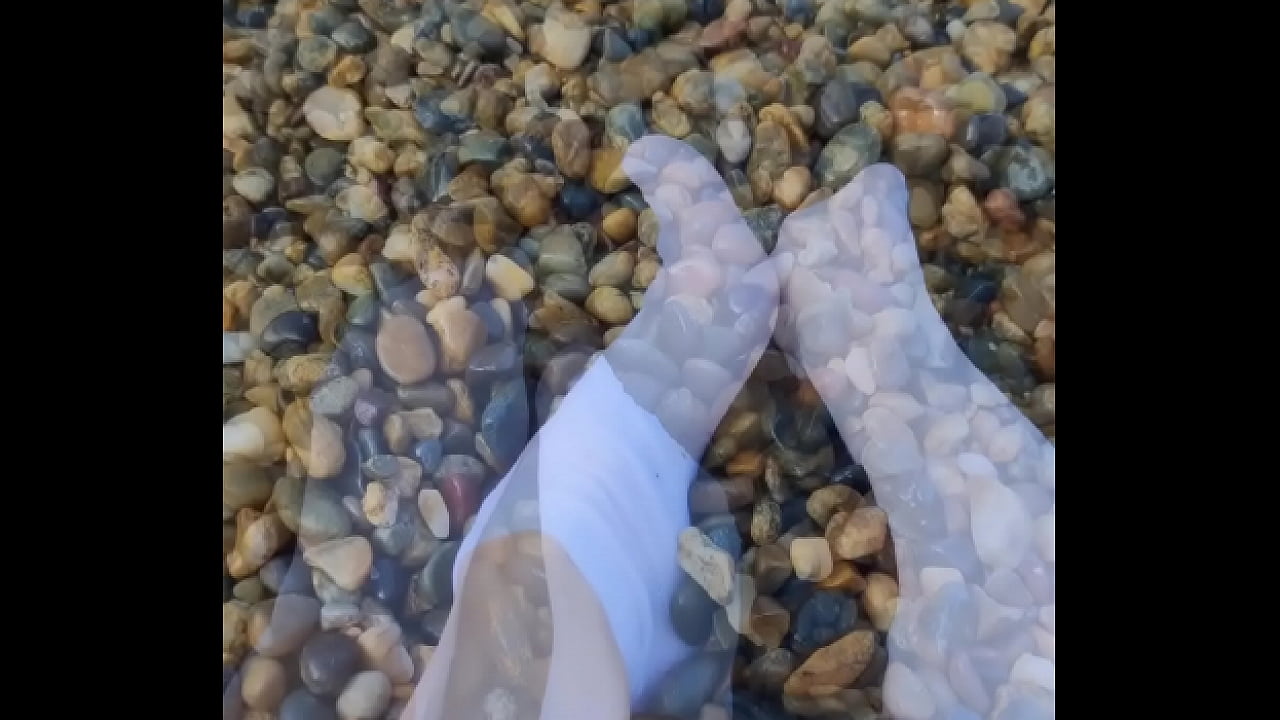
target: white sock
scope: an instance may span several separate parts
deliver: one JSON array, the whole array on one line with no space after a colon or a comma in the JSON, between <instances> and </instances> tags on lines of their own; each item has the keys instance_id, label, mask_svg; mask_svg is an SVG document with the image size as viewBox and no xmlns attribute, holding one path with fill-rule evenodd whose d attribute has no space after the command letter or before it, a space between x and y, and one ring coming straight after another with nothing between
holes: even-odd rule
<instances>
[{"instance_id":1,"label":"white sock","mask_svg":"<svg viewBox=\"0 0 1280 720\"><path fill-rule=\"evenodd\" d=\"M634 403L602 356L588 368L532 442L536 442L542 531L558 540L597 595L611 627L626 668L632 703L645 696L665 671L693 651L676 636L669 622L668 603L681 571L676 563L676 538L688 524L687 491L698 465L670 436L654 416ZM459 586L475 544L506 530L485 528L516 472L528 472L519 461L481 506L471 533L464 539L454 571L455 588Z\"/></svg>"}]
</instances>

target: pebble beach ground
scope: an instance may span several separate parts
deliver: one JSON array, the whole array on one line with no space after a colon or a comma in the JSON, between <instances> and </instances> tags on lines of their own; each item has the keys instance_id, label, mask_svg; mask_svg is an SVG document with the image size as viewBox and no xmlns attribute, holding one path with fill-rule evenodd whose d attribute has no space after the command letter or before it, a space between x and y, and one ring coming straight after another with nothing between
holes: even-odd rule
<instances>
[{"instance_id":1,"label":"pebble beach ground","mask_svg":"<svg viewBox=\"0 0 1280 720\"><path fill-rule=\"evenodd\" d=\"M621 167L627 148L648 133L686 141L716 168L761 246L773 252L786 217L824 202L875 161L893 163L907 178L909 217L929 297L962 352L1051 443L1056 435L1056 72L1056 3L1045 0L582 0L282 0L274 3L223 2L223 120L224 718L398 718L449 616L454 558L480 502L596 352L608 347L639 311L658 270L658 219ZM901 718L912 720L1043 717L1037 698L1053 691L1054 644L1052 492L1026 481L965 513L1011 504L1031 522L1039 565L990 571L981 587L953 603L925 603L934 627L971 619L1000 649L944 656L935 677L890 664L891 629L902 585L886 515L812 382L774 345L767 349L711 439L688 497L695 526L680 536L682 567L696 554L725 553L729 578L688 577L670 600L671 623L690 646L730 649L735 718ZM688 717L726 717L711 701L722 677L699 671L695 660L670 680ZM884 708L885 686L897 684L930 701ZM939 598L966 584L924 581Z\"/></svg>"}]
</instances>

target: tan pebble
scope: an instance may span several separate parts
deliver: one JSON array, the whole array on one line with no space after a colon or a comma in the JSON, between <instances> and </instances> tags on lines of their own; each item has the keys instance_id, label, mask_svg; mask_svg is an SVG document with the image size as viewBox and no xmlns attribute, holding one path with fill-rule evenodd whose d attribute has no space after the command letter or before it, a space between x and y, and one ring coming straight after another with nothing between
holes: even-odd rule
<instances>
[{"instance_id":1,"label":"tan pebble","mask_svg":"<svg viewBox=\"0 0 1280 720\"><path fill-rule=\"evenodd\" d=\"M780 179L773 184L773 199L786 210L793 210L801 204L810 191L811 174L808 168L803 166L793 166L784 171Z\"/></svg>"},{"instance_id":2,"label":"tan pebble","mask_svg":"<svg viewBox=\"0 0 1280 720\"><path fill-rule=\"evenodd\" d=\"M877 645L875 632L868 630L856 630L842 637L831 644L814 652L808 659L789 676L784 685L784 693L793 696L816 696L833 694L852 684L869 665Z\"/></svg>"},{"instance_id":3,"label":"tan pebble","mask_svg":"<svg viewBox=\"0 0 1280 720\"><path fill-rule=\"evenodd\" d=\"M376 527L389 527L395 522L398 509L398 494L388 489L386 485L379 481L372 481L367 486L362 501L362 508L366 519Z\"/></svg>"},{"instance_id":4,"label":"tan pebble","mask_svg":"<svg viewBox=\"0 0 1280 720\"><path fill-rule=\"evenodd\" d=\"M744 626L741 630L742 634L758 646L766 648L776 648L780 646L790 627L790 613L774 599L766 595L755 595ZM729 617L733 618L735 614L731 613ZM737 597L743 597L742 592Z\"/></svg>"},{"instance_id":5,"label":"tan pebble","mask_svg":"<svg viewBox=\"0 0 1280 720\"><path fill-rule=\"evenodd\" d=\"M260 711L271 711L277 709L285 694L288 682L284 666L276 659L260 656L255 656L247 660L241 670L241 695L244 701L250 708Z\"/></svg>"},{"instance_id":6,"label":"tan pebble","mask_svg":"<svg viewBox=\"0 0 1280 720\"><path fill-rule=\"evenodd\" d=\"M587 298L584 304L586 310L598 319L607 323L618 325L629 322L634 314L634 309L628 297L618 288L606 286L602 286L594 289Z\"/></svg>"},{"instance_id":7,"label":"tan pebble","mask_svg":"<svg viewBox=\"0 0 1280 720\"><path fill-rule=\"evenodd\" d=\"M889 575L879 572L873 572L867 578L867 587L863 594L863 605L866 609L868 615L876 629L882 632L888 631L897 612L899 591L897 582Z\"/></svg>"},{"instance_id":8,"label":"tan pebble","mask_svg":"<svg viewBox=\"0 0 1280 720\"><path fill-rule=\"evenodd\" d=\"M833 560L829 544L825 538L798 538L791 542L790 555L797 578L814 582L820 582L829 576L833 569Z\"/></svg>"},{"instance_id":9,"label":"tan pebble","mask_svg":"<svg viewBox=\"0 0 1280 720\"><path fill-rule=\"evenodd\" d=\"M307 549L303 557L307 564L322 571L340 587L351 592L359 590L369 575L372 561L372 549L367 538L354 536L324 542Z\"/></svg>"},{"instance_id":10,"label":"tan pebble","mask_svg":"<svg viewBox=\"0 0 1280 720\"><path fill-rule=\"evenodd\" d=\"M851 512L838 512L832 516L827 528L826 536L837 555L845 559L853 560L875 554L884 546L887 536L887 517L883 510L875 507L861 507Z\"/></svg>"},{"instance_id":11,"label":"tan pebble","mask_svg":"<svg viewBox=\"0 0 1280 720\"><path fill-rule=\"evenodd\" d=\"M535 284L532 276L514 261L504 255L494 254L489 257L485 266L485 276L496 294L506 300L512 302L520 300L532 291Z\"/></svg>"},{"instance_id":12,"label":"tan pebble","mask_svg":"<svg viewBox=\"0 0 1280 720\"><path fill-rule=\"evenodd\" d=\"M856 41L848 48L848 57L852 60L863 60L868 61L882 68L886 67L891 59L892 51L881 39L875 36L867 36Z\"/></svg>"},{"instance_id":13,"label":"tan pebble","mask_svg":"<svg viewBox=\"0 0 1280 720\"><path fill-rule=\"evenodd\" d=\"M608 254L593 266L588 275L588 281L594 287L606 286L617 287L622 287L631 279L635 265L634 256L629 252L622 250L617 250Z\"/></svg>"},{"instance_id":14,"label":"tan pebble","mask_svg":"<svg viewBox=\"0 0 1280 720\"><path fill-rule=\"evenodd\" d=\"M395 153L382 141L370 136L364 136L355 139L351 144L348 151L354 165L358 167L363 167L374 173L382 173L390 170L395 160Z\"/></svg>"},{"instance_id":15,"label":"tan pebble","mask_svg":"<svg viewBox=\"0 0 1280 720\"><path fill-rule=\"evenodd\" d=\"M256 407L234 417L225 424L223 430L223 462L242 461L259 465L268 465L283 458L286 442L279 418L267 408Z\"/></svg>"},{"instance_id":16,"label":"tan pebble","mask_svg":"<svg viewBox=\"0 0 1280 720\"><path fill-rule=\"evenodd\" d=\"M449 512L442 495L437 489L425 488L419 491L418 500L419 511L430 532L438 539L446 539L449 535Z\"/></svg>"},{"instance_id":17,"label":"tan pebble","mask_svg":"<svg viewBox=\"0 0 1280 720\"><path fill-rule=\"evenodd\" d=\"M817 587L823 589L842 590L849 593L856 594L864 592L867 586L867 580L854 564L841 558L833 561L833 570L826 578L818 583Z\"/></svg>"},{"instance_id":18,"label":"tan pebble","mask_svg":"<svg viewBox=\"0 0 1280 720\"><path fill-rule=\"evenodd\" d=\"M846 485L838 484L833 484L814 490L806 500L806 509L809 515L819 527L825 528L834 514L839 510L853 510L862 499L854 489Z\"/></svg>"},{"instance_id":19,"label":"tan pebble","mask_svg":"<svg viewBox=\"0 0 1280 720\"><path fill-rule=\"evenodd\" d=\"M634 210L625 207L614 210L603 218L601 228L606 236L612 240L619 243L627 242L635 236L637 216Z\"/></svg>"}]
</instances>

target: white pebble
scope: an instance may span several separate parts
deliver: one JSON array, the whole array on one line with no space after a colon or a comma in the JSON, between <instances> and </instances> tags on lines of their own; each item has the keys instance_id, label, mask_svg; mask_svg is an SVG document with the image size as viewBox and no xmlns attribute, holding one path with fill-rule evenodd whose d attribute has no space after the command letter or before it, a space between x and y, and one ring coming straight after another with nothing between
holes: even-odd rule
<instances>
[{"instance_id":1,"label":"white pebble","mask_svg":"<svg viewBox=\"0 0 1280 720\"><path fill-rule=\"evenodd\" d=\"M1056 663L1056 636L1041 626L1037 625L1032 627L1032 636L1038 653L1045 658L1052 662Z\"/></svg>"},{"instance_id":2,"label":"white pebble","mask_svg":"<svg viewBox=\"0 0 1280 720\"><path fill-rule=\"evenodd\" d=\"M970 521L967 505L962 497L956 496L943 497L944 518L947 534L957 535L969 531Z\"/></svg>"},{"instance_id":3,"label":"white pebble","mask_svg":"<svg viewBox=\"0 0 1280 720\"><path fill-rule=\"evenodd\" d=\"M1037 685L1051 692L1056 692L1056 673L1054 664L1044 658L1024 652L1014 663L1010 675L1011 682L1024 682Z\"/></svg>"},{"instance_id":4,"label":"white pebble","mask_svg":"<svg viewBox=\"0 0 1280 720\"><path fill-rule=\"evenodd\" d=\"M892 266L898 277L904 277L920 267L919 256L914 243L899 243L894 245L891 251Z\"/></svg>"},{"instance_id":5,"label":"white pebble","mask_svg":"<svg viewBox=\"0 0 1280 720\"><path fill-rule=\"evenodd\" d=\"M1042 607L1038 614L1039 624L1052 633L1056 633L1056 603Z\"/></svg>"},{"instance_id":6,"label":"white pebble","mask_svg":"<svg viewBox=\"0 0 1280 720\"><path fill-rule=\"evenodd\" d=\"M1001 604L992 598L980 587L973 585L970 590L977 607L977 621L976 636L981 642L1015 625L1025 617L1024 611Z\"/></svg>"},{"instance_id":7,"label":"white pebble","mask_svg":"<svg viewBox=\"0 0 1280 720\"><path fill-rule=\"evenodd\" d=\"M1056 513L1052 512L1049 514L1040 516L1035 523L1035 540L1038 552L1045 561L1052 564L1056 564Z\"/></svg>"},{"instance_id":8,"label":"white pebble","mask_svg":"<svg viewBox=\"0 0 1280 720\"><path fill-rule=\"evenodd\" d=\"M950 39L954 42L960 42L966 32L966 27L963 21L959 19L952 19L946 24L945 29Z\"/></svg>"},{"instance_id":9,"label":"white pebble","mask_svg":"<svg viewBox=\"0 0 1280 720\"><path fill-rule=\"evenodd\" d=\"M911 369L898 341L873 335L868 348L868 356L872 373L876 387L893 390L903 387L911 378Z\"/></svg>"},{"instance_id":10,"label":"white pebble","mask_svg":"<svg viewBox=\"0 0 1280 720\"><path fill-rule=\"evenodd\" d=\"M949 456L955 452L969 432L969 424L963 415L957 414L949 414L939 417L929 428L925 434L923 444L926 455L933 456Z\"/></svg>"},{"instance_id":11,"label":"white pebble","mask_svg":"<svg viewBox=\"0 0 1280 720\"><path fill-rule=\"evenodd\" d=\"M1017 424L1003 426L993 433L987 443L987 451L991 460L998 463L1006 463L1012 461L1018 454L1022 448L1024 434L1021 427Z\"/></svg>"},{"instance_id":12,"label":"white pebble","mask_svg":"<svg viewBox=\"0 0 1280 720\"><path fill-rule=\"evenodd\" d=\"M1046 487L1056 491L1056 446L1046 442L1043 446L1041 456L1042 454L1039 476L1039 482Z\"/></svg>"},{"instance_id":13,"label":"white pebble","mask_svg":"<svg viewBox=\"0 0 1280 720\"><path fill-rule=\"evenodd\" d=\"M978 409L971 419L971 425L973 436L984 450L986 446L994 436L1001 426L999 419L989 410Z\"/></svg>"},{"instance_id":14,"label":"white pebble","mask_svg":"<svg viewBox=\"0 0 1280 720\"><path fill-rule=\"evenodd\" d=\"M957 467L971 480L980 478L995 481L998 475L994 465L984 456L973 453L962 453L956 458Z\"/></svg>"},{"instance_id":15,"label":"white pebble","mask_svg":"<svg viewBox=\"0 0 1280 720\"><path fill-rule=\"evenodd\" d=\"M928 459L927 470L939 493L945 496L961 496L965 494L966 486L965 478L953 461L936 457Z\"/></svg>"},{"instance_id":16,"label":"white pebble","mask_svg":"<svg viewBox=\"0 0 1280 720\"><path fill-rule=\"evenodd\" d=\"M930 407L949 413L958 412L965 408L968 403L968 394L965 388L960 385L942 382L935 377L934 373L926 372L919 375L925 401Z\"/></svg>"},{"instance_id":17,"label":"white pebble","mask_svg":"<svg viewBox=\"0 0 1280 720\"><path fill-rule=\"evenodd\" d=\"M868 404L873 407L883 407L893 412L906 423L911 423L924 413L924 409L914 397L904 392L896 391L882 391L872 395Z\"/></svg>"},{"instance_id":18,"label":"white pebble","mask_svg":"<svg viewBox=\"0 0 1280 720\"><path fill-rule=\"evenodd\" d=\"M969 391L974 403L981 407L992 408L1008 402L1006 397L999 390L996 386L985 379L970 384Z\"/></svg>"},{"instance_id":19,"label":"white pebble","mask_svg":"<svg viewBox=\"0 0 1280 720\"><path fill-rule=\"evenodd\" d=\"M916 296L916 290L912 285L898 281L889 287L889 291L896 304L902 308L909 308L913 307Z\"/></svg>"},{"instance_id":20,"label":"white pebble","mask_svg":"<svg viewBox=\"0 0 1280 720\"><path fill-rule=\"evenodd\" d=\"M963 576L957 568L932 566L923 568L920 572L921 589L926 596L932 595L949 582L964 582Z\"/></svg>"},{"instance_id":21,"label":"white pebble","mask_svg":"<svg viewBox=\"0 0 1280 720\"><path fill-rule=\"evenodd\" d=\"M873 315L874 331L877 336L893 338L906 338L915 332L917 325L914 313L902 307L888 307Z\"/></svg>"},{"instance_id":22,"label":"white pebble","mask_svg":"<svg viewBox=\"0 0 1280 720\"><path fill-rule=\"evenodd\" d=\"M977 555L986 564L994 568L1016 568L1032 543L1032 521L1017 493L995 480L993 476L974 475L970 487L970 529ZM964 453L960 460L962 470L968 473L966 458L979 457ZM990 462L982 458L990 468Z\"/></svg>"},{"instance_id":23,"label":"white pebble","mask_svg":"<svg viewBox=\"0 0 1280 720\"><path fill-rule=\"evenodd\" d=\"M883 700L885 709L901 720L930 720L936 709L936 704L933 696L918 675L907 666L899 662L894 662L888 666L883 681Z\"/></svg>"},{"instance_id":24,"label":"white pebble","mask_svg":"<svg viewBox=\"0 0 1280 720\"><path fill-rule=\"evenodd\" d=\"M855 345L844 359L844 369L855 389L866 395L873 395L876 390L876 384L872 371L870 358L867 349Z\"/></svg>"}]
</instances>

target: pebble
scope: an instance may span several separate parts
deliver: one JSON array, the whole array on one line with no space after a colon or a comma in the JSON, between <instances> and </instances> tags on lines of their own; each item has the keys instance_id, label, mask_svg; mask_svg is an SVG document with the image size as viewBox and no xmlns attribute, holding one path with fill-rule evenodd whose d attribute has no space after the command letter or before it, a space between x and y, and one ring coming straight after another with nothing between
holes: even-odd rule
<instances>
[{"instance_id":1,"label":"pebble","mask_svg":"<svg viewBox=\"0 0 1280 720\"><path fill-rule=\"evenodd\" d=\"M495 293L500 297L511 302L520 300L530 293L535 287L534 279L526 270L507 257L499 254L492 254L487 260L485 266L485 276Z\"/></svg>"},{"instance_id":2,"label":"pebble","mask_svg":"<svg viewBox=\"0 0 1280 720\"><path fill-rule=\"evenodd\" d=\"M298 688L285 697L279 708L278 714L279 720L337 720L337 716L331 704L317 697L303 688Z\"/></svg>"},{"instance_id":3,"label":"pebble","mask_svg":"<svg viewBox=\"0 0 1280 720\"><path fill-rule=\"evenodd\" d=\"M675 592L672 594L669 611L672 627L679 638L692 647L701 647L711 635L713 615L719 606L711 599L703 588L686 575L680 581Z\"/></svg>"},{"instance_id":4,"label":"pebble","mask_svg":"<svg viewBox=\"0 0 1280 720\"><path fill-rule=\"evenodd\" d=\"M732 557L724 550L717 546L704 534L696 528L687 528L678 535L678 560L680 567L706 591L711 598L721 605L727 605L732 598L734 586L734 565Z\"/></svg>"},{"instance_id":5,"label":"pebble","mask_svg":"<svg viewBox=\"0 0 1280 720\"><path fill-rule=\"evenodd\" d=\"M792 635L791 646L799 656L806 657L852 631L858 620L858 606L854 599L842 591L824 588L815 592L805 601L796 614Z\"/></svg>"},{"instance_id":6,"label":"pebble","mask_svg":"<svg viewBox=\"0 0 1280 720\"><path fill-rule=\"evenodd\" d=\"M866 589L863 595L863 602L868 616L877 630L881 632L888 632L893 620L897 613L899 592L898 585L894 578L884 573L874 572L868 575L866 581Z\"/></svg>"},{"instance_id":7,"label":"pebble","mask_svg":"<svg viewBox=\"0 0 1280 720\"><path fill-rule=\"evenodd\" d=\"M349 680L360 668L362 660L359 646L351 637L340 632L326 631L312 636L302 648L298 661L302 682L309 690L319 696L336 696L346 685Z\"/></svg>"},{"instance_id":8,"label":"pebble","mask_svg":"<svg viewBox=\"0 0 1280 720\"><path fill-rule=\"evenodd\" d=\"M848 182L863 169L879 159L881 151L881 140L879 135L872 127L860 122L856 122L845 126L833 135L818 157L814 171L818 182L823 186L833 188L841 187Z\"/></svg>"},{"instance_id":9,"label":"pebble","mask_svg":"<svg viewBox=\"0 0 1280 720\"><path fill-rule=\"evenodd\" d=\"M391 700L392 684L385 674L376 670L367 670L354 675L336 700L336 708L340 717L344 720L373 720L381 717Z\"/></svg>"},{"instance_id":10,"label":"pebble","mask_svg":"<svg viewBox=\"0 0 1280 720\"><path fill-rule=\"evenodd\" d=\"M586 57L590 48L591 38L591 29L575 14L557 5L547 11L542 28L544 39L543 55L551 63L562 69L571 70L578 67Z\"/></svg>"},{"instance_id":11,"label":"pebble","mask_svg":"<svg viewBox=\"0 0 1280 720\"><path fill-rule=\"evenodd\" d=\"M372 548L366 538L354 536L327 541L313 546L305 551L303 558L308 565L324 572L342 589L350 591L358 591L368 577L372 563Z\"/></svg>"},{"instance_id":12,"label":"pebble","mask_svg":"<svg viewBox=\"0 0 1280 720\"><path fill-rule=\"evenodd\" d=\"M364 119L361 113L362 105L359 97L353 92L349 90L326 85L312 92L303 104L303 115L311 129L326 140L341 142L349 142L360 136L364 129Z\"/></svg>"},{"instance_id":13,"label":"pebble","mask_svg":"<svg viewBox=\"0 0 1280 720\"><path fill-rule=\"evenodd\" d=\"M867 630L856 630L842 637L833 643L814 652L784 683L784 694L797 696L815 696L832 694L853 683L869 664L876 646L875 632Z\"/></svg>"},{"instance_id":14,"label":"pebble","mask_svg":"<svg viewBox=\"0 0 1280 720\"><path fill-rule=\"evenodd\" d=\"M791 543L790 550L791 562L797 577L803 580L818 582L827 578L834 569L830 546L825 538L798 538Z\"/></svg>"},{"instance_id":15,"label":"pebble","mask_svg":"<svg viewBox=\"0 0 1280 720\"><path fill-rule=\"evenodd\" d=\"M861 507L849 512L838 512L832 516L827 527L826 536L832 548L839 557L849 560L856 560L879 552L885 543L887 535L887 516L882 509L874 507Z\"/></svg>"},{"instance_id":16,"label":"pebble","mask_svg":"<svg viewBox=\"0 0 1280 720\"><path fill-rule=\"evenodd\" d=\"M254 656L247 659L241 669L241 695L246 705L253 710L264 712L274 711L280 704L287 689L287 679L284 667L279 661L269 657Z\"/></svg>"}]
</instances>

